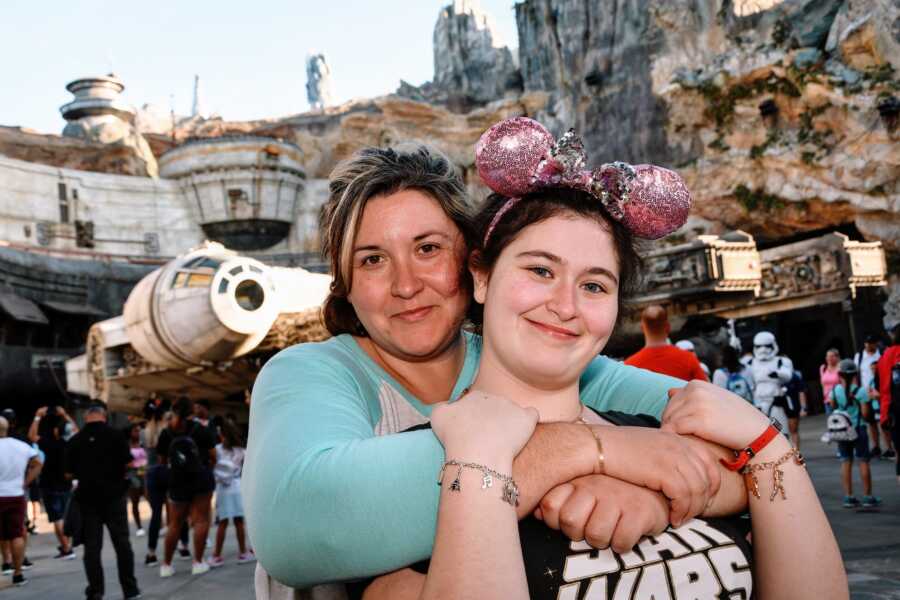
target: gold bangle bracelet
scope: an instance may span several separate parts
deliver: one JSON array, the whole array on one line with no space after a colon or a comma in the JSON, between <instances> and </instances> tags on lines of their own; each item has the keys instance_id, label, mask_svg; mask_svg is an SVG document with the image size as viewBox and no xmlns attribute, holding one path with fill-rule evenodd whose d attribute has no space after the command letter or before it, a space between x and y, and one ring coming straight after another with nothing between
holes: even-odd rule
<instances>
[{"instance_id":1,"label":"gold bangle bracelet","mask_svg":"<svg viewBox=\"0 0 900 600\"><path fill-rule=\"evenodd\" d=\"M597 449L597 464L595 468L594 474L605 474L605 457L601 438L599 434L595 431L593 427L583 419L579 417L579 422L585 426L595 441Z\"/></svg>"}]
</instances>

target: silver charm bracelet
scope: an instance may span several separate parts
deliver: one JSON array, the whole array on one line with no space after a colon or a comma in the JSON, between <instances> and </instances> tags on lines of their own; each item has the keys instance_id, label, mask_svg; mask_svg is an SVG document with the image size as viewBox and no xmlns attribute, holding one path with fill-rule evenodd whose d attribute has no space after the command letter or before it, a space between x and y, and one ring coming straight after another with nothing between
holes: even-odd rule
<instances>
[{"instance_id":1,"label":"silver charm bracelet","mask_svg":"<svg viewBox=\"0 0 900 600\"><path fill-rule=\"evenodd\" d=\"M483 465L477 463L461 462L454 459L446 461L442 467L437 482L438 486L442 485L445 470L447 466L455 466L458 468L456 476L448 489L452 492L457 492L461 490L460 477L463 468L469 468L477 470L482 473L482 484L481 489L484 490L492 487L495 478L504 483L503 487L502 500L514 507L518 507L519 490L514 480L510 476L504 475Z\"/></svg>"}]
</instances>

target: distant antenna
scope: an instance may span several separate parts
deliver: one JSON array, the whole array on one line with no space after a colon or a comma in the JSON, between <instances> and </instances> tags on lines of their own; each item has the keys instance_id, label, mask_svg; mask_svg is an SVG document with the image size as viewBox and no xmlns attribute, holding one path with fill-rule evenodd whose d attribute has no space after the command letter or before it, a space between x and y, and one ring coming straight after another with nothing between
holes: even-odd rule
<instances>
[{"instance_id":1,"label":"distant antenna","mask_svg":"<svg viewBox=\"0 0 900 600\"><path fill-rule=\"evenodd\" d=\"M106 56L107 65L108 69L108 74L112 76L115 72L113 55L111 49L107 49Z\"/></svg>"}]
</instances>

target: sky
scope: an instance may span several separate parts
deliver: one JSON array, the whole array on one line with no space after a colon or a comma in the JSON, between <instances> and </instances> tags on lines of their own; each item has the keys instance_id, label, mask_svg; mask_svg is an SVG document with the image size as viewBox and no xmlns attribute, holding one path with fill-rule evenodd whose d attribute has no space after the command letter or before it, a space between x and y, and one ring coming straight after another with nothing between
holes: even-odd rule
<instances>
[{"instance_id":1,"label":"sky","mask_svg":"<svg viewBox=\"0 0 900 600\"><path fill-rule=\"evenodd\" d=\"M113 72L125 82L124 100L139 107L147 103L181 114L190 114L194 74L199 74L205 110L233 121L277 117L307 111L305 57L312 50L325 54L331 68L333 93L337 102L392 93L403 79L417 86L433 77L432 34L440 9L451 0L156 0L137 2L129 0L1 0L3 8L0 18L0 125L26 127L45 133L60 133L65 124L57 109L73 98L64 86L74 79ZM513 0L480 0L481 7L492 16L506 45L517 46Z\"/></svg>"}]
</instances>

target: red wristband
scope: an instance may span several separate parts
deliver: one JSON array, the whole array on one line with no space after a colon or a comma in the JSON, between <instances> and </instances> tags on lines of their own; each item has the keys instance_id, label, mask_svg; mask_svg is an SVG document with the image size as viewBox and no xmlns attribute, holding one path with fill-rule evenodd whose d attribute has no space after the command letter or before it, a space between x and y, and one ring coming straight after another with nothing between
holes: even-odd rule
<instances>
[{"instance_id":1,"label":"red wristband","mask_svg":"<svg viewBox=\"0 0 900 600\"><path fill-rule=\"evenodd\" d=\"M734 451L735 455L735 459L730 461L723 459L719 460L728 470L737 471L744 467L748 461L752 458L759 452L773 439L780 433L777 423L773 421L761 435L751 442L749 446L742 450L738 451Z\"/></svg>"}]
</instances>

